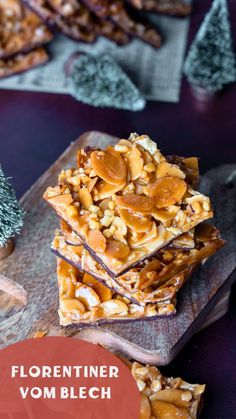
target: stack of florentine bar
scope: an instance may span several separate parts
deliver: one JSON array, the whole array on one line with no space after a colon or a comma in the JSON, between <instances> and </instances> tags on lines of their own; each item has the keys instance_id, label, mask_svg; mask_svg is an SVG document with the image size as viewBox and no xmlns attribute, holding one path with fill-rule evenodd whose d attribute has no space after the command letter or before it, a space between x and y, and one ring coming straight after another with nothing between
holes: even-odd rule
<instances>
[{"instance_id":1,"label":"stack of florentine bar","mask_svg":"<svg viewBox=\"0 0 236 419\"><path fill-rule=\"evenodd\" d=\"M57 185L46 190L44 198L61 219L60 229L57 230L52 245L52 249L58 257L58 277L60 300L59 314L61 324L82 323L146 318L171 315L176 313L176 294L199 264L218 250L223 244L216 228L204 222L213 216L209 198L196 191L198 180L198 161L195 157L185 158L173 156L165 158L148 136L132 134L128 140L121 140L114 146L109 146L104 150L87 147L77 152L76 166L62 171L59 176Z\"/></svg>"}]
</instances>

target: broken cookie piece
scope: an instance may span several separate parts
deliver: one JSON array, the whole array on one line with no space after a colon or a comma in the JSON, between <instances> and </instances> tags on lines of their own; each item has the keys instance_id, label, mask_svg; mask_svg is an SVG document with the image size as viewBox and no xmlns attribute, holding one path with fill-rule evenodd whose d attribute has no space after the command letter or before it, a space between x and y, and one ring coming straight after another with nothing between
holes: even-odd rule
<instances>
[{"instance_id":1,"label":"broken cookie piece","mask_svg":"<svg viewBox=\"0 0 236 419\"><path fill-rule=\"evenodd\" d=\"M53 36L52 34L37 15L27 8L18 0L12 0L8 1L0 0L0 58L8 58L16 54L28 52L47 43L52 40Z\"/></svg>"},{"instance_id":2,"label":"broken cookie piece","mask_svg":"<svg viewBox=\"0 0 236 419\"><path fill-rule=\"evenodd\" d=\"M183 17L188 16L191 12L192 8L190 3L189 5L186 1L180 0L128 0L129 3L134 7L140 10L143 9L143 10L155 13L166 14L172 16L176 16Z\"/></svg>"},{"instance_id":3,"label":"broken cookie piece","mask_svg":"<svg viewBox=\"0 0 236 419\"><path fill-rule=\"evenodd\" d=\"M162 41L161 36L159 32L156 28L145 22L137 18L133 18L125 7L124 1L120 0L111 1L109 0L104 0L100 1L94 0L82 0L89 8L92 11L101 19L110 20L116 25L124 31L131 36L136 37L147 43L155 48L160 48Z\"/></svg>"},{"instance_id":4,"label":"broken cookie piece","mask_svg":"<svg viewBox=\"0 0 236 419\"><path fill-rule=\"evenodd\" d=\"M48 188L43 197L56 212L72 229L78 236L93 258L113 277L119 276L149 257L178 237L187 232L203 221L211 218L213 214L209 198L192 189L184 172L178 165L169 163L157 148L156 144L146 135L132 134L128 140L121 140L114 146L109 146L104 150L88 148L77 151L77 167L61 171L57 186Z\"/></svg>"},{"instance_id":5,"label":"broken cookie piece","mask_svg":"<svg viewBox=\"0 0 236 419\"><path fill-rule=\"evenodd\" d=\"M3 78L22 73L26 71L34 68L44 64L50 59L47 53L43 48L39 48L25 54L18 54L11 58L5 59L0 59L0 78Z\"/></svg>"},{"instance_id":6,"label":"broken cookie piece","mask_svg":"<svg viewBox=\"0 0 236 419\"><path fill-rule=\"evenodd\" d=\"M148 365L143 365L137 362L130 362L125 359L123 362L129 367L138 387L141 396L140 419L198 419L202 404L202 397L205 390L205 385L191 384L183 380L179 377L177 378L167 377L163 376L157 367Z\"/></svg>"}]
</instances>

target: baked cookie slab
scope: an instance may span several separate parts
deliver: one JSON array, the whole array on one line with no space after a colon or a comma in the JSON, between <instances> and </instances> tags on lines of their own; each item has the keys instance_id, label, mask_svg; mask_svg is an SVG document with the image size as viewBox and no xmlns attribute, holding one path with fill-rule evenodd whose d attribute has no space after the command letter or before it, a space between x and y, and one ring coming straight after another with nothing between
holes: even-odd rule
<instances>
[{"instance_id":1,"label":"baked cookie slab","mask_svg":"<svg viewBox=\"0 0 236 419\"><path fill-rule=\"evenodd\" d=\"M176 16L183 17L188 16L191 12L192 8L191 5L186 2L182 0L128 0L131 5L136 8L141 10L142 9L151 12L170 15L171 16Z\"/></svg>"},{"instance_id":2,"label":"baked cookie slab","mask_svg":"<svg viewBox=\"0 0 236 419\"><path fill-rule=\"evenodd\" d=\"M26 53L47 43L52 40L53 36L52 34L37 15L27 8L18 0L0 0L0 58L8 58L20 53Z\"/></svg>"},{"instance_id":3,"label":"baked cookie slab","mask_svg":"<svg viewBox=\"0 0 236 419\"><path fill-rule=\"evenodd\" d=\"M170 300L175 297L177 293L198 265L216 252L219 248L223 246L224 242L220 237L218 230L209 224L201 224L197 226L194 232L185 233L169 245L169 247L161 249L152 257L143 262L135 268L131 269L126 273L115 278L110 277L104 269L95 261L87 250L80 243L77 236L62 222L61 230L57 230L53 241L51 247L54 253L79 269L92 275L105 285L124 297L137 304L144 305L150 303L164 302Z\"/></svg>"},{"instance_id":4,"label":"baked cookie slab","mask_svg":"<svg viewBox=\"0 0 236 419\"><path fill-rule=\"evenodd\" d=\"M57 186L48 188L43 197L55 211L57 215L65 221L79 237L85 247L96 261L113 277L119 276L149 257L181 235L189 231L203 221L211 218L213 214L209 198L191 188L186 178L186 174L177 165L169 163L157 148L156 144L147 136L134 134L127 140L121 140L114 146L109 146L104 150L93 149L89 147L78 151L77 156L77 167L64 170L60 173Z\"/></svg>"},{"instance_id":5,"label":"baked cookie slab","mask_svg":"<svg viewBox=\"0 0 236 419\"><path fill-rule=\"evenodd\" d=\"M45 49L39 48L24 54L18 54L13 57L6 59L0 59L0 79L3 78L22 73L29 70L44 64L49 60L49 56Z\"/></svg>"},{"instance_id":6,"label":"baked cookie slab","mask_svg":"<svg viewBox=\"0 0 236 419\"><path fill-rule=\"evenodd\" d=\"M89 324L119 321L123 321L143 319L153 319L162 316L169 316L175 314L176 310L176 300L174 299L154 304L147 304L143 306L131 303L131 301L117 294L92 276L79 270L59 257L57 260L57 273L59 292L59 309L60 325L65 326L72 324Z\"/></svg>"},{"instance_id":7,"label":"baked cookie slab","mask_svg":"<svg viewBox=\"0 0 236 419\"><path fill-rule=\"evenodd\" d=\"M205 385L191 384L180 378L166 377L162 375L159 369L154 366L147 365L143 365L137 362L131 362L125 359L123 361L130 369L139 389L141 397L140 419L197 419L201 410L203 401L202 398L205 391Z\"/></svg>"}]
</instances>

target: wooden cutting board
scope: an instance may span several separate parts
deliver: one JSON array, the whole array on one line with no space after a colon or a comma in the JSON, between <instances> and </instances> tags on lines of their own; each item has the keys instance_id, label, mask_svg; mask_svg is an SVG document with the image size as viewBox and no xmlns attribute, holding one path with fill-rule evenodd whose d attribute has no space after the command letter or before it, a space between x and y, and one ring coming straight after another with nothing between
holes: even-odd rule
<instances>
[{"instance_id":1,"label":"wooden cutting board","mask_svg":"<svg viewBox=\"0 0 236 419\"><path fill-rule=\"evenodd\" d=\"M114 137L98 132L90 132L83 135L73 143L67 149L52 166L48 169L22 198L21 203L27 213L22 234L17 238L14 252L0 263L0 348L34 335L37 330L46 330L48 335L72 336L108 346L145 363L153 363L161 365L169 363L192 336L198 330L221 316L226 310L230 287L235 278L236 258L236 195L234 187L229 188L211 180L215 173L211 171L211 179L206 176L202 177L201 186L202 192L211 197L216 215L214 222L221 231L223 238L227 240L227 245L201 267L178 294L177 314L175 317L155 320L145 320L80 327L76 326L60 327L57 311L58 307L58 295L56 275L56 260L50 249L50 245L55 229L58 225L58 220L54 213L41 198L47 186L56 184L57 176L61 169L74 164L76 149L88 145L95 145L102 148L108 144L117 141ZM221 179L219 168L216 175ZM3 293L8 288L8 294ZM24 294L27 293L27 303Z\"/></svg>"}]
</instances>

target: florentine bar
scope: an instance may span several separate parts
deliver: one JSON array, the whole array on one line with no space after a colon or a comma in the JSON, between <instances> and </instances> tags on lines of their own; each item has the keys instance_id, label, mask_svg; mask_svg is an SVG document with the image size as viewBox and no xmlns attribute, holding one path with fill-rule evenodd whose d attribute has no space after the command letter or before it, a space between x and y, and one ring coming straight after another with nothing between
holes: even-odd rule
<instances>
[{"instance_id":1,"label":"florentine bar","mask_svg":"<svg viewBox=\"0 0 236 419\"><path fill-rule=\"evenodd\" d=\"M205 390L205 385L191 384L179 378L166 377L162 375L159 369L154 366L147 365L145 366L137 362L131 362L125 359L123 361L130 369L139 389L141 397L140 419L198 419L202 404L202 397Z\"/></svg>"},{"instance_id":2,"label":"florentine bar","mask_svg":"<svg viewBox=\"0 0 236 419\"><path fill-rule=\"evenodd\" d=\"M57 187L49 187L44 194L44 198L60 217L66 221L82 241L85 247L99 264L113 277L120 275L152 255L178 237L213 215L209 198L191 188L185 174L178 165L169 163L157 148L156 144L145 135L132 134L129 140L121 140L114 146L109 146L104 150L93 149L89 147L77 153L77 167L62 171L59 177L59 181Z\"/></svg>"},{"instance_id":3,"label":"florentine bar","mask_svg":"<svg viewBox=\"0 0 236 419\"><path fill-rule=\"evenodd\" d=\"M186 233L181 236L168 247L160 250L152 257L142 262L136 267L131 269L126 273L115 278L110 277L104 269L94 260L86 249L80 243L77 236L71 231L65 223L61 223L61 230L57 230L51 247L54 253L79 269L92 275L105 285L119 294L127 298L137 304L144 305L148 303L155 303L170 300L175 296L196 267L223 246L224 242L220 237L218 230L209 224L201 224L195 228L194 232Z\"/></svg>"},{"instance_id":4,"label":"florentine bar","mask_svg":"<svg viewBox=\"0 0 236 419\"><path fill-rule=\"evenodd\" d=\"M64 326L77 323L80 324L102 323L100 322L135 320L147 318L155 318L161 316L167 316L176 313L175 305L176 303L175 299L153 304L147 304L143 306L131 303L128 299L117 294L92 276L79 270L65 261L58 258L57 263L57 272L59 291L59 310L60 324Z\"/></svg>"}]
</instances>

